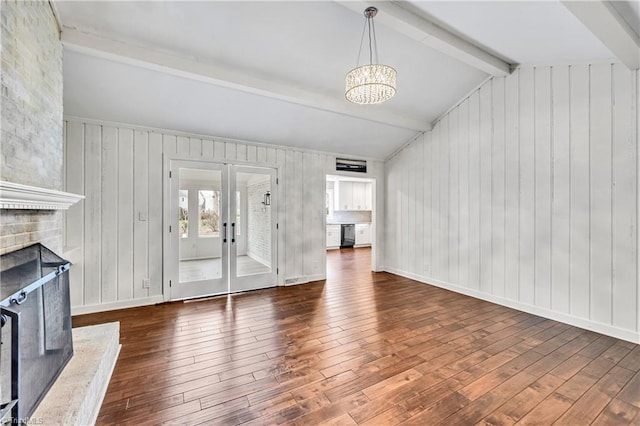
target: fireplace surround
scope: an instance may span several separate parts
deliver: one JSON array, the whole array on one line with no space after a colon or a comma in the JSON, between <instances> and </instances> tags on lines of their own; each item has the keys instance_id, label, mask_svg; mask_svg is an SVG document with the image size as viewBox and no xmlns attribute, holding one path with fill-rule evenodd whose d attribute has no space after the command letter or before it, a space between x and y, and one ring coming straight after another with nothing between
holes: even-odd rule
<instances>
[{"instance_id":1,"label":"fireplace surround","mask_svg":"<svg viewBox=\"0 0 640 426\"><path fill-rule=\"evenodd\" d=\"M0 256L0 312L2 320L0 355L0 422L27 423L33 412L73 355L69 289L69 263L39 243Z\"/></svg>"}]
</instances>

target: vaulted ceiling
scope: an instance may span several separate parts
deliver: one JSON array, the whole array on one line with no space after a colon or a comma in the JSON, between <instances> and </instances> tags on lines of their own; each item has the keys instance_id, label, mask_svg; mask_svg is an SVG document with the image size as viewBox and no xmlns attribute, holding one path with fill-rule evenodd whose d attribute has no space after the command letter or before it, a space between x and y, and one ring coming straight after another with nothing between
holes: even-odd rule
<instances>
[{"instance_id":1,"label":"vaulted ceiling","mask_svg":"<svg viewBox=\"0 0 640 426\"><path fill-rule=\"evenodd\" d=\"M640 12L637 0L609 4L590 2L605 8L605 13L581 2L385 2L335 1L274 2L270 1L154 2L52 2L61 25L64 48L64 103L65 115L353 155L358 157L385 159L419 132L430 129L431 123L470 91L492 75L506 75L518 64L546 65L571 62L618 60L634 65L634 43L638 47ZM364 21L363 10L370 2L380 9L375 19L380 61L398 69L398 93L392 100L378 106L351 105L344 97L344 74L355 66Z\"/></svg>"}]
</instances>

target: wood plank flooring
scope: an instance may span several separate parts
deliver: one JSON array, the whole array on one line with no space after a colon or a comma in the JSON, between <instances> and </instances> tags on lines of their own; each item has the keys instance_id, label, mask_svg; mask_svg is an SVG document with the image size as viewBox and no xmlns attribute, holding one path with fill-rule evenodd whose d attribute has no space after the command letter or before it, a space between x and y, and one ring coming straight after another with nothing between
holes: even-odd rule
<instances>
[{"instance_id":1,"label":"wood plank flooring","mask_svg":"<svg viewBox=\"0 0 640 426\"><path fill-rule=\"evenodd\" d=\"M327 281L291 287L282 287L188 303L176 303L73 317L74 327L120 320L122 350L98 418L98 424L185 424L346 424L372 425L541 424L583 425L640 424L640 346L447 291L387 273L369 272L370 249L330 251Z\"/></svg>"}]
</instances>

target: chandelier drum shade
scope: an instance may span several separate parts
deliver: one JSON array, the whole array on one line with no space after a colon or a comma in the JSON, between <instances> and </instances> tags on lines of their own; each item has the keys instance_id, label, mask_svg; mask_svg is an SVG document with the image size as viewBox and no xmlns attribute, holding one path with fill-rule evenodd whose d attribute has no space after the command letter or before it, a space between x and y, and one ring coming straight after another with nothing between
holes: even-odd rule
<instances>
[{"instance_id":1,"label":"chandelier drum shade","mask_svg":"<svg viewBox=\"0 0 640 426\"><path fill-rule=\"evenodd\" d=\"M375 33L375 27L373 22L373 18L377 13L377 8L373 7L369 7L364 11L365 21L357 62L359 65L364 39L365 30L368 30L369 52L369 64L358 66L347 73L345 80L346 84L345 98L349 101L358 104L376 104L384 102L392 98L396 92L396 81L397 75L396 70L392 67L378 63L377 43ZM373 62L375 53L376 64Z\"/></svg>"}]
</instances>

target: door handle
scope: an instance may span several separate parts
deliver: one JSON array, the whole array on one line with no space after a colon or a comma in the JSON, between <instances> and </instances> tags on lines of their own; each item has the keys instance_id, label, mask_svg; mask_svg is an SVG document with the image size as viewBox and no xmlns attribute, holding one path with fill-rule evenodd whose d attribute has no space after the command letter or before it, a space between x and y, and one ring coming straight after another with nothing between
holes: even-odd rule
<instances>
[{"instance_id":1,"label":"door handle","mask_svg":"<svg viewBox=\"0 0 640 426\"><path fill-rule=\"evenodd\" d=\"M235 243L235 223L231 223L232 231L232 238L231 242L234 243Z\"/></svg>"},{"instance_id":2,"label":"door handle","mask_svg":"<svg viewBox=\"0 0 640 426\"><path fill-rule=\"evenodd\" d=\"M227 241L227 222L223 223L223 243L226 243Z\"/></svg>"}]
</instances>

